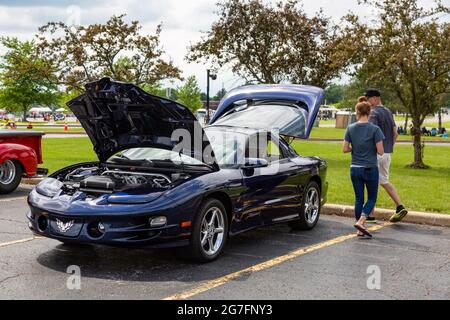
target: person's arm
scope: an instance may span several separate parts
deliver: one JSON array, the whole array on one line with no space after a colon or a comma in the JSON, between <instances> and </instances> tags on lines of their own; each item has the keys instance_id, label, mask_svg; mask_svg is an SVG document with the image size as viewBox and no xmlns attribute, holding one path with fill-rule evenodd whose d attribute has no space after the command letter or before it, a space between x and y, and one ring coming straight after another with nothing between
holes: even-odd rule
<instances>
[{"instance_id":1,"label":"person's arm","mask_svg":"<svg viewBox=\"0 0 450 320\"><path fill-rule=\"evenodd\" d=\"M377 154L381 156L384 154L384 150L383 141L380 141L376 143Z\"/></svg>"},{"instance_id":2,"label":"person's arm","mask_svg":"<svg viewBox=\"0 0 450 320\"><path fill-rule=\"evenodd\" d=\"M352 149L350 145L351 141L351 139L350 134L348 129L347 129L344 136L343 147L343 153L348 153L352 151Z\"/></svg>"},{"instance_id":3,"label":"person's arm","mask_svg":"<svg viewBox=\"0 0 450 320\"><path fill-rule=\"evenodd\" d=\"M344 140L343 143L343 153L349 153L353 150L352 149L349 142Z\"/></svg>"},{"instance_id":4,"label":"person's arm","mask_svg":"<svg viewBox=\"0 0 450 320\"><path fill-rule=\"evenodd\" d=\"M379 127L377 127L375 133L375 137L374 135L376 146L377 154L381 156L384 154L384 149L383 140L386 138Z\"/></svg>"},{"instance_id":5,"label":"person's arm","mask_svg":"<svg viewBox=\"0 0 450 320\"><path fill-rule=\"evenodd\" d=\"M394 119L394 117L391 111L390 113L390 117L393 129L393 142L396 143L398 138L397 124L396 123Z\"/></svg>"}]
</instances>

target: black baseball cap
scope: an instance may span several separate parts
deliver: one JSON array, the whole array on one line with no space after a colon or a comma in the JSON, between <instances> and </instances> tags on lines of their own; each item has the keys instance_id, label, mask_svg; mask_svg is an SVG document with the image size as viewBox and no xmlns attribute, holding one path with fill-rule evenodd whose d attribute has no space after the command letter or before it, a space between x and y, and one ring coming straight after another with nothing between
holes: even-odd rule
<instances>
[{"instance_id":1,"label":"black baseball cap","mask_svg":"<svg viewBox=\"0 0 450 320\"><path fill-rule=\"evenodd\" d=\"M381 95L380 91L376 89L368 89L364 92L364 96L368 98L373 97L380 97Z\"/></svg>"}]
</instances>

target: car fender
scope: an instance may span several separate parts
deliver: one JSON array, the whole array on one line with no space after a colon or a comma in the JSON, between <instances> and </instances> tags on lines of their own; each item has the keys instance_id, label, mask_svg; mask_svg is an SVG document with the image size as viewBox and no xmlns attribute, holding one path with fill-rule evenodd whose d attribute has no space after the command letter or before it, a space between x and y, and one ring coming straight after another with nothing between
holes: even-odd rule
<instances>
[{"instance_id":1,"label":"car fender","mask_svg":"<svg viewBox=\"0 0 450 320\"><path fill-rule=\"evenodd\" d=\"M8 160L15 160L19 162L22 166L26 175L28 176L32 176L36 175L37 169L37 156L35 151L31 148L23 145L10 143L0 144L0 164Z\"/></svg>"}]
</instances>

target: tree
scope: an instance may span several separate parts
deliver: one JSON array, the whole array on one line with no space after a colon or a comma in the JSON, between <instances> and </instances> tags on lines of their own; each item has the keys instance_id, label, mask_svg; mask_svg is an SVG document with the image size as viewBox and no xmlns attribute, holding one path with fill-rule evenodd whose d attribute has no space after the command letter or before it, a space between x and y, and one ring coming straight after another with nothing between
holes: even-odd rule
<instances>
[{"instance_id":1,"label":"tree","mask_svg":"<svg viewBox=\"0 0 450 320\"><path fill-rule=\"evenodd\" d=\"M178 102L186 106L193 112L202 107L203 105L201 101L201 91L199 87L195 76L189 76L183 86L177 87L177 92Z\"/></svg>"},{"instance_id":2,"label":"tree","mask_svg":"<svg viewBox=\"0 0 450 320\"><path fill-rule=\"evenodd\" d=\"M158 82L159 83L149 84L145 84L141 86L142 89L147 92L153 95L161 97L166 97L167 93L167 89L165 88Z\"/></svg>"},{"instance_id":3,"label":"tree","mask_svg":"<svg viewBox=\"0 0 450 320\"><path fill-rule=\"evenodd\" d=\"M362 96L367 88L374 87L381 91L382 93L383 104L387 107L393 112L399 111L401 112L405 112L395 93L388 87L383 86L383 83L378 83L375 85L370 79L370 75L364 74L362 71L364 70L358 70L350 80L347 84L342 87L342 100L337 104L341 107L349 108L353 108L356 104L359 97Z\"/></svg>"},{"instance_id":4,"label":"tree","mask_svg":"<svg viewBox=\"0 0 450 320\"><path fill-rule=\"evenodd\" d=\"M345 87L344 85L331 84L325 88L325 95L324 99L325 99L327 104L335 104L339 102L343 99L343 95Z\"/></svg>"},{"instance_id":5,"label":"tree","mask_svg":"<svg viewBox=\"0 0 450 320\"><path fill-rule=\"evenodd\" d=\"M218 101L220 101L227 93L226 89L224 88L223 88L219 90L213 98L213 100Z\"/></svg>"},{"instance_id":6,"label":"tree","mask_svg":"<svg viewBox=\"0 0 450 320\"><path fill-rule=\"evenodd\" d=\"M310 19L299 5L299 1L278 2L274 7L262 0L227 0L218 4L218 19L200 42L191 46L187 57L188 61L206 62L217 68L227 65L231 66L233 71L248 82L255 83L275 83L286 82L315 85L325 87L330 80L335 78L350 65L347 48L353 45L340 35L339 28L320 12Z\"/></svg>"},{"instance_id":7,"label":"tree","mask_svg":"<svg viewBox=\"0 0 450 320\"><path fill-rule=\"evenodd\" d=\"M22 42L15 38L1 37L0 41L7 51L3 56L0 65L0 86L1 84L0 104L6 107L6 109L12 112L19 111L23 113L23 118L26 119L27 112L33 104L41 104L45 105L56 104L58 100L56 81L54 74L54 66L50 63L40 57L33 42L28 41Z\"/></svg>"},{"instance_id":8,"label":"tree","mask_svg":"<svg viewBox=\"0 0 450 320\"><path fill-rule=\"evenodd\" d=\"M154 84L164 79L180 79L180 70L169 61L165 61L162 57L164 53L160 46L160 40L161 26L159 25L154 35L141 35L141 26L137 20L127 24L124 20L124 15L111 17L105 24L94 24L86 26L69 26L61 22L57 23L51 22L39 28L38 41L38 47L43 55L49 60L53 61L58 67L59 82L71 90L83 90L83 85L87 82L93 81L104 76L109 76L117 80L131 82L137 85L148 84Z\"/></svg>"},{"instance_id":9,"label":"tree","mask_svg":"<svg viewBox=\"0 0 450 320\"><path fill-rule=\"evenodd\" d=\"M362 24L356 17L350 18L356 31L356 38L361 39L361 72L368 75L371 82L375 84L380 84L394 92L402 105L411 117L413 127L414 161L409 165L414 168L428 168L423 161L424 144L422 143L420 129L426 116L434 113L438 110L440 97L450 91L450 26L449 22L439 21L438 13L450 12L450 9L437 2L433 9L426 10L419 6L416 0L361 0L378 10L377 25L371 26Z\"/></svg>"}]
</instances>

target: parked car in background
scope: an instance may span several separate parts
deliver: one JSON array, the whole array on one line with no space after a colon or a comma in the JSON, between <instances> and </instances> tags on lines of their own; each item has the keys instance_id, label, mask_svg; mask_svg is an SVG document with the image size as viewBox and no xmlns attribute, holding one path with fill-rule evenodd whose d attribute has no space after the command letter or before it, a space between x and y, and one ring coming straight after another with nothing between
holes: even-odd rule
<instances>
[{"instance_id":1,"label":"parked car in background","mask_svg":"<svg viewBox=\"0 0 450 320\"><path fill-rule=\"evenodd\" d=\"M36 132L9 130L0 130L0 194L6 194L15 190L21 182L22 177L27 177L42 176L47 174L47 170L42 168L38 168L38 165L43 163L42 158L41 139L44 133L40 132Z\"/></svg>"},{"instance_id":2,"label":"parked car in background","mask_svg":"<svg viewBox=\"0 0 450 320\"><path fill-rule=\"evenodd\" d=\"M206 124L206 120L207 110L202 108L201 108L197 110L195 114L198 121L201 125L205 125Z\"/></svg>"},{"instance_id":3,"label":"parked car in background","mask_svg":"<svg viewBox=\"0 0 450 320\"><path fill-rule=\"evenodd\" d=\"M38 235L55 239L67 244L83 243L139 247L165 247L186 246L182 251L195 261L206 262L216 259L222 252L228 237L257 227L278 223L288 223L292 228L307 230L314 228L318 221L322 204L326 201L328 185L326 180L327 164L321 158L300 156L288 143L287 138L308 138L322 100L323 90L315 87L288 85L249 86L233 90L224 98L208 126L203 129L188 108L176 102L149 94L137 86L105 78L85 86L87 92L68 103L69 107L78 118L92 142L100 161L75 164L59 170L36 186L27 199L31 210L27 216L31 230ZM174 149L179 141L172 136L178 128L189 134L181 140L191 139L182 152Z\"/></svg>"}]
</instances>

